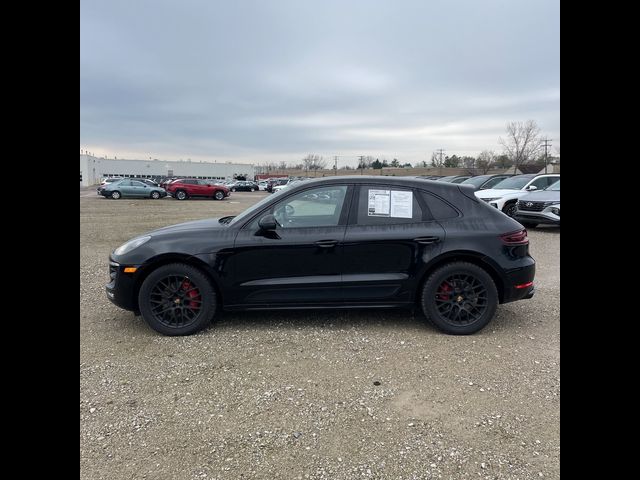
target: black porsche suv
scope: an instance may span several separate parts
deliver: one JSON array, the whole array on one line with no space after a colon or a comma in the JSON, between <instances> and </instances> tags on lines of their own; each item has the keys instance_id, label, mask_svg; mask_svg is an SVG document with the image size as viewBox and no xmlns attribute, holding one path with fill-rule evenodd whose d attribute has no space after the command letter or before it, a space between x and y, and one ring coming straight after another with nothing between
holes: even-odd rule
<instances>
[{"instance_id":1,"label":"black porsche suv","mask_svg":"<svg viewBox=\"0 0 640 480\"><path fill-rule=\"evenodd\" d=\"M139 313L153 329L167 335L188 335L207 327L219 310L404 307L421 309L427 318L441 330L450 334L471 334L483 328L492 319L499 304L533 297L535 261L529 254L528 234L521 224L475 197L473 187L413 178L352 176L313 179L263 199L237 216L199 220L162 228L132 239L113 251L109 259L111 280L106 287L107 297L119 307Z\"/></svg>"}]
</instances>

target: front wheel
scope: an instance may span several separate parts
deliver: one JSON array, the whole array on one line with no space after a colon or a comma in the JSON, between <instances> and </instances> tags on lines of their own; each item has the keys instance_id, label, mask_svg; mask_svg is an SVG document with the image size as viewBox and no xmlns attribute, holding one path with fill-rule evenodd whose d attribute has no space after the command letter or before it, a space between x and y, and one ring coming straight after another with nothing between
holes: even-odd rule
<instances>
[{"instance_id":1,"label":"front wheel","mask_svg":"<svg viewBox=\"0 0 640 480\"><path fill-rule=\"evenodd\" d=\"M465 335L474 333L482 329L490 322L494 315L499 301L498 294L494 281L486 271L477 265L466 262L453 262L443 266L430 275L422 288L421 303L424 314L437 328L446 333L456 335Z\"/></svg>"},{"instance_id":2,"label":"front wheel","mask_svg":"<svg viewBox=\"0 0 640 480\"><path fill-rule=\"evenodd\" d=\"M224 197L224 193L221 191L217 191L214 196L215 199L218 200L222 200Z\"/></svg>"},{"instance_id":3,"label":"front wheel","mask_svg":"<svg viewBox=\"0 0 640 480\"><path fill-rule=\"evenodd\" d=\"M504 213L510 217L514 217L515 214L517 209L516 202L512 202L505 205L502 210L503 212Z\"/></svg>"},{"instance_id":4,"label":"front wheel","mask_svg":"<svg viewBox=\"0 0 640 480\"><path fill-rule=\"evenodd\" d=\"M138 297L139 309L143 318L151 328L163 334L173 336L188 335L198 332L210 324L216 312L217 306L217 297L214 288L208 278L199 270L189 265L180 263L175 263L160 267L151 273L144 281L140 289Z\"/></svg>"},{"instance_id":5,"label":"front wheel","mask_svg":"<svg viewBox=\"0 0 640 480\"><path fill-rule=\"evenodd\" d=\"M176 193L176 198L179 200L184 200L187 198L187 194L185 191L181 190L177 192Z\"/></svg>"},{"instance_id":6,"label":"front wheel","mask_svg":"<svg viewBox=\"0 0 640 480\"><path fill-rule=\"evenodd\" d=\"M232 192L236 192L236 188L232 188L231 190Z\"/></svg>"},{"instance_id":7,"label":"front wheel","mask_svg":"<svg viewBox=\"0 0 640 480\"><path fill-rule=\"evenodd\" d=\"M116 200L121 198L121 193L118 191L113 191L110 196L111 196L111 198Z\"/></svg>"}]
</instances>

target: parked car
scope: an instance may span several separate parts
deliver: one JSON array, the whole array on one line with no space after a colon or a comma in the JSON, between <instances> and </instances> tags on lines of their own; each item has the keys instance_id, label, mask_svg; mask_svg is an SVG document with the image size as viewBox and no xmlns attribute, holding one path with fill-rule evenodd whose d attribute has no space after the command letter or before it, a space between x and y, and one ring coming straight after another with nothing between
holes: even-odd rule
<instances>
[{"instance_id":1,"label":"parked car","mask_svg":"<svg viewBox=\"0 0 640 480\"><path fill-rule=\"evenodd\" d=\"M144 178L137 178L134 180L140 181L152 187L159 187L160 185L154 181L150 179Z\"/></svg>"},{"instance_id":2,"label":"parked car","mask_svg":"<svg viewBox=\"0 0 640 480\"><path fill-rule=\"evenodd\" d=\"M267 185L266 190L271 193L273 193L273 188L276 186L283 185L287 183L288 183L289 179L287 178L283 178L279 179L269 179L269 183Z\"/></svg>"},{"instance_id":3,"label":"parked car","mask_svg":"<svg viewBox=\"0 0 640 480\"><path fill-rule=\"evenodd\" d=\"M222 200L230 195L230 191L226 186L212 183L212 181L192 178L186 178L173 181L167 185L167 193L178 200L184 200L193 197L206 197L213 198L217 200Z\"/></svg>"},{"instance_id":4,"label":"parked car","mask_svg":"<svg viewBox=\"0 0 640 480\"><path fill-rule=\"evenodd\" d=\"M545 189L540 191L535 191L522 196L517 203L517 208L514 218L527 228L531 228L535 227L539 224L547 224L560 225L560 181L558 180Z\"/></svg>"},{"instance_id":5,"label":"parked car","mask_svg":"<svg viewBox=\"0 0 640 480\"><path fill-rule=\"evenodd\" d=\"M251 192L254 191L258 191L258 186L255 182L247 181L239 181L226 185L232 192L239 191L247 191Z\"/></svg>"},{"instance_id":6,"label":"parked car","mask_svg":"<svg viewBox=\"0 0 640 480\"><path fill-rule=\"evenodd\" d=\"M457 184L462 182L467 179L472 178L469 176L465 176L456 175L452 176L447 176L435 179L437 181Z\"/></svg>"},{"instance_id":7,"label":"parked car","mask_svg":"<svg viewBox=\"0 0 640 480\"><path fill-rule=\"evenodd\" d=\"M403 177L351 176L331 177L301 182L277 195L268 196L238 215L194 221L155 230L134 238L115 249L109 257L110 281L106 287L107 297L119 307L139 313L152 328L166 335L188 335L205 328L220 310L235 310L382 307L418 308L441 330L450 334L470 334L481 330L493 317L499 304L533 297L535 261L529 254L528 234L518 222L477 199L469 189L450 184Z\"/></svg>"},{"instance_id":8,"label":"parked car","mask_svg":"<svg viewBox=\"0 0 640 480\"><path fill-rule=\"evenodd\" d=\"M100 186L105 186L109 184L122 179L124 177L105 177L107 178L103 178L100 184Z\"/></svg>"},{"instance_id":9,"label":"parked car","mask_svg":"<svg viewBox=\"0 0 640 480\"><path fill-rule=\"evenodd\" d=\"M266 180L263 180L258 182L258 187L260 191L265 191L268 183Z\"/></svg>"},{"instance_id":10,"label":"parked car","mask_svg":"<svg viewBox=\"0 0 640 480\"><path fill-rule=\"evenodd\" d=\"M473 186L476 190L480 190L487 189L491 188L503 180L512 176L514 176L510 174L488 174L484 175L479 175L471 177L461 182L461 184L465 185L469 185Z\"/></svg>"},{"instance_id":11,"label":"parked car","mask_svg":"<svg viewBox=\"0 0 640 480\"><path fill-rule=\"evenodd\" d=\"M540 175L532 174L514 175L496 184L493 188L474 192L477 197L488 203L492 206L502 211L509 216L513 217L516 211L516 204L519 198L525 195L531 191L545 189L560 178L560 174L546 174Z\"/></svg>"},{"instance_id":12,"label":"parked car","mask_svg":"<svg viewBox=\"0 0 640 480\"><path fill-rule=\"evenodd\" d=\"M133 197L159 199L167 196L167 192L163 189L159 187L153 187L139 180L133 179L122 179L117 181L111 182L103 187L99 192L103 196L108 198L117 199L124 197Z\"/></svg>"}]
</instances>

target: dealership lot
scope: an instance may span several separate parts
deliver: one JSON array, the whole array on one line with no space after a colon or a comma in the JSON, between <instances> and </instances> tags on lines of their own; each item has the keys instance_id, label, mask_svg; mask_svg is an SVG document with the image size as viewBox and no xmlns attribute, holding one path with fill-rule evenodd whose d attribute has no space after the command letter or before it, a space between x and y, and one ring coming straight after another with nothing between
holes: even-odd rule
<instances>
[{"instance_id":1,"label":"dealership lot","mask_svg":"<svg viewBox=\"0 0 640 480\"><path fill-rule=\"evenodd\" d=\"M493 322L479 334L466 337L446 336L425 323L421 316L402 311L341 311L222 313L214 326L192 337L170 338L155 333L139 318L112 305L104 295L108 252L133 236L161 226L203 218L236 214L268 194L261 192L235 192L227 200L108 200L97 196L94 188L81 190L81 476L86 479L113 478L318 478L337 479L360 478L559 478L559 228L540 227L529 232L532 254L537 260L536 295L530 300L500 306Z\"/></svg>"}]
</instances>

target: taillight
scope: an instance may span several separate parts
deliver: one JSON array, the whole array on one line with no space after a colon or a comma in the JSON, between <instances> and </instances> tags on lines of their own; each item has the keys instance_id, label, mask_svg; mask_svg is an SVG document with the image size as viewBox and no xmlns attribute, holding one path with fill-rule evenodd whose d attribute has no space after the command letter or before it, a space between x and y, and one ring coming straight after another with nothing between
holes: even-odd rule
<instances>
[{"instance_id":1,"label":"taillight","mask_svg":"<svg viewBox=\"0 0 640 480\"><path fill-rule=\"evenodd\" d=\"M529 243L526 228L518 231L507 233L500 236L501 240L505 245L512 246L525 245Z\"/></svg>"}]
</instances>

